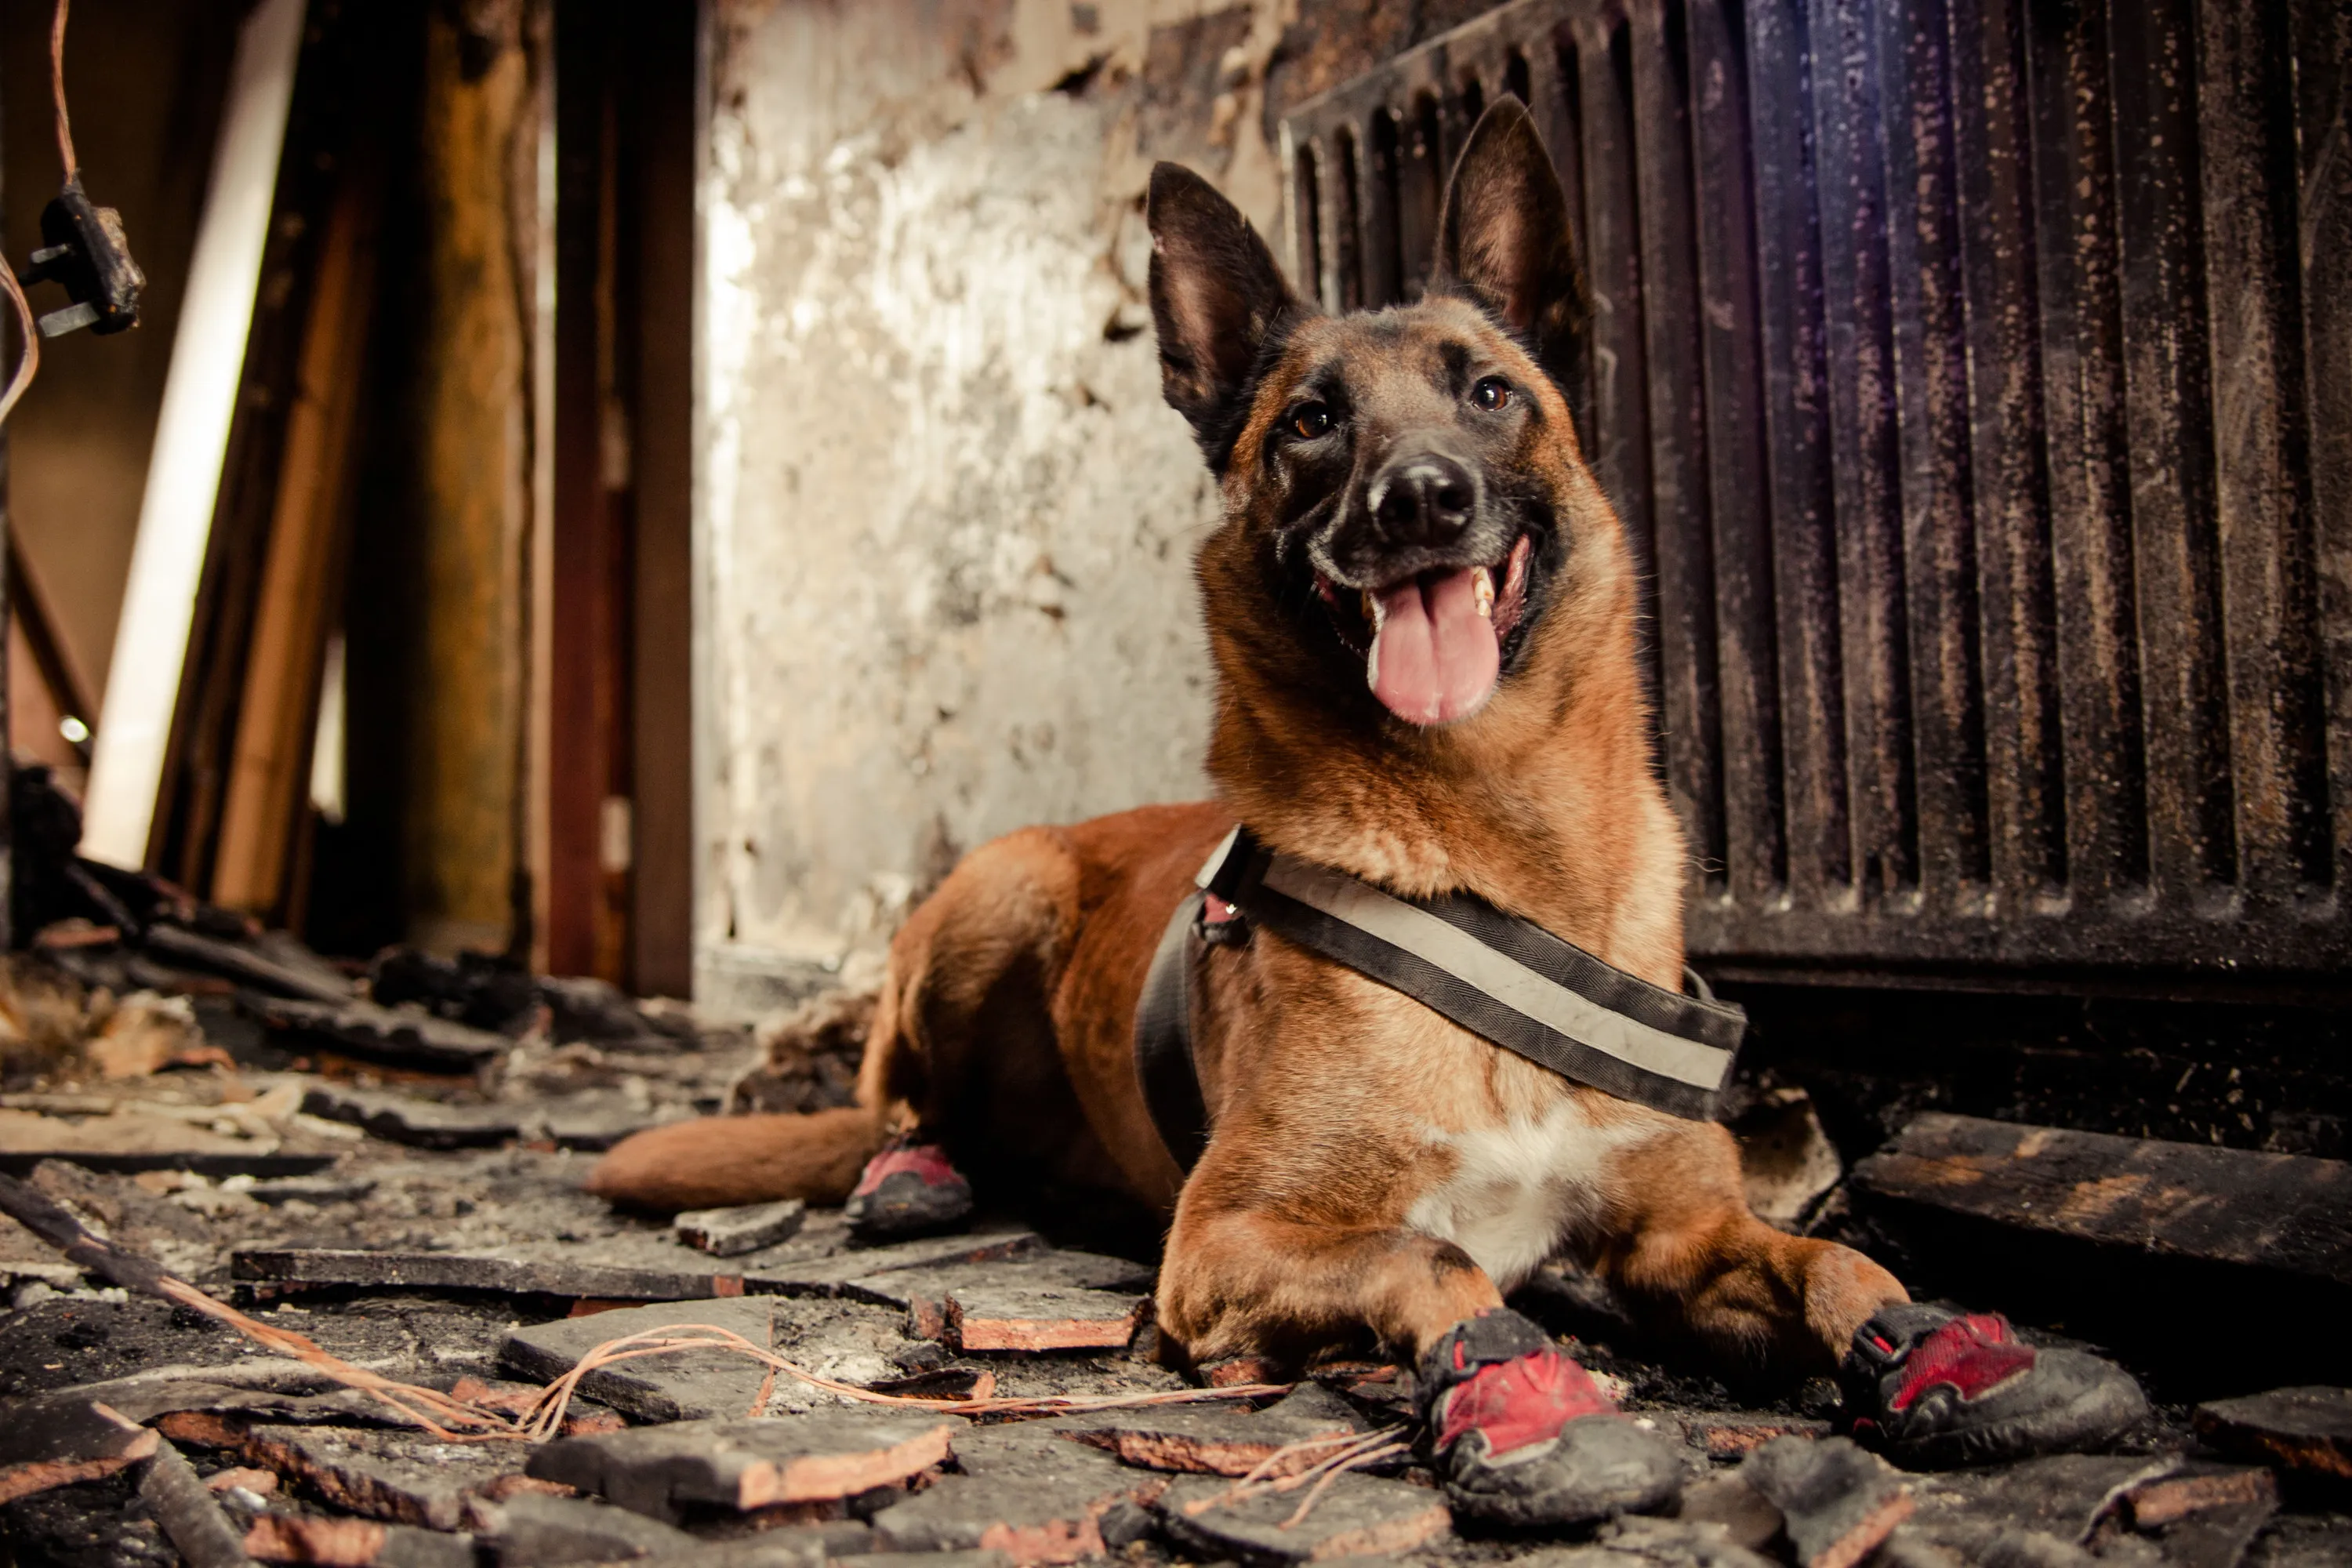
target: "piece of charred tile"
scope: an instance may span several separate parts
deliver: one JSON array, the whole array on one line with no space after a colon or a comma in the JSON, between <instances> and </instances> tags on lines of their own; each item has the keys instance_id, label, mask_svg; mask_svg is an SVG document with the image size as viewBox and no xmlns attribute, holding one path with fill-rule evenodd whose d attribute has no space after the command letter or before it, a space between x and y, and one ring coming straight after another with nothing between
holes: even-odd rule
<instances>
[{"instance_id":1,"label":"piece of charred tile","mask_svg":"<svg viewBox=\"0 0 2352 1568\"><path fill-rule=\"evenodd\" d=\"M1900 1474L1846 1437L1815 1441L1801 1437L1779 1437L1758 1447L1741 1465L1738 1476L1780 1510L1795 1560L1803 1568L1855 1568L1915 1510L1916 1504Z\"/></svg>"},{"instance_id":2,"label":"piece of charred tile","mask_svg":"<svg viewBox=\"0 0 2352 1568\"><path fill-rule=\"evenodd\" d=\"M276 1286L332 1286L406 1290L458 1290L625 1300L690 1300L743 1294L745 1278L740 1274L691 1272L605 1266L587 1261L560 1261L500 1254L329 1248L246 1248L231 1253L230 1274L238 1281Z\"/></svg>"},{"instance_id":3,"label":"piece of charred tile","mask_svg":"<svg viewBox=\"0 0 2352 1568\"><path fill-rule=\"evenodd\" d=\"M216 1496L176 1447L163 1441L142 1468L139 1494L184 1562L194 1568L241 1568L246 1559L241 1544L242 1531L234 1524Z\"/></svg>"},{"instance_id":4,"label":"piece of charred tile","mask_svg":"<svg viewBox=\"0 0 2352 1568\"><path fill-rule=\"evenodd\" d=\"M835 1502L897 1483L945 1462L959 1417L875 1408L821 1411L784 1418L691 1421L555 1441L531 1455L526 1472L536 1479L565 1484L664 1522L676 1523L691 1504L750 1511L792 1504Z\"/></svg>"},{"instance_id":5,"label":"piece of charred tile","mask_svg":"<svg viewBox=\"0 0 2352 1568\"><path fill-rule=\"evenodd\" d=\"M788 1199L776 1202L679 1213L672 1226L680 1242L717 1257L733 1257L750 1253L791 1238L801 1230L807 1214L804 1200Z\"/></svg>"},{"instance_id":6,"label":"piece of charred tile","mask_svg":"<svg viewBox=\"0 0 2352 1568\"><path fill-rule=\"evenodd\" d=\"M511 1498L487 1513L492 1544L500 1568L552 1568L573 1563L619 1562L648 1557L668 1557L698 1549L703 1542L688 1532L637 1512L594 1500L526 1492Z\"/></svg>"},{"instance_id":7,"label":"piece of charred tile","mask_svg":"<svg viewBox=\"0 0 2352 1568\"><path fill-rule=\"evenodd\" d=\"M938 1349L906 1339L898 1314L856 1303L755 1296L632 1308L518 1328L509 1332L500 1348L501 1361L523 1378L542 1384L560 1376L599 1345L627 1336L703 1324L731 1332L820 1376L864 1387L918 1368L922 1352L936 1362ZM615 1363L588 1374L580 1391L644 1422L734 1417L752 1414L755 1404L767 1414L841 1405L840 1399L781 1373L771 1381L768 1365L747 1355L719 1350L698 1350Z\"/></svg>"},{"instance_id":8,"label":"piece of charred tile","mask_svg":"<svg viewBox=\"0 0 2352 1568\"><path fill-rule=\"evenodd\" d=\"M1109 1452L1128 1464L1158 1470L1240 1477L1258 1470L1284 1448L1321 1439L1342 1439L1369 1430L1370 1424L1347 1401L1318 1384L1308 1384L1255 1415L1228 1403L1160 1405L1072 1418L1060 1424L1073 1440ZM1296 1473L1328 1458L1331 1448L1305 1448L1264 1470L1270 1479Z\"/></svg>"},{"instance_id":9,"label":"piece of charred tile","mask_svg":"<svg viewBox=\"0 0 2352 1568\"><path fill-rule=\"evenodd\" d=\"M1133 1338L1150 1303L1149 1297L1099 1290L1003 1284L961 1287L949 1293L943 1306L941 1336L950 1346L963 1352L1041 1352L1085 1350L1124 1350Z\"/></svg>"},{"instance_id":10,"label":"piece of charred tile","mask_svg":"<svg viewBox=\"0 0 2352 1568\"><path fill-rule=\"evenodd\" d=\"M156 1453L162 1437L100 1401L86 1397L51 1396L28 1415L22 1405L11 1410L9 1419L0 1422L0 1504L53 1489L114 1474Z\"/></svg>"},{"instance_id":11,"label":"piece of charred tile","mask_svg":"<svg viewBox=\"0 0 2352 1568\"><path fill-rule=\"evenodd\" d=\"M1195 1477L1176 1482L1157 1501L1162 1532L1202 1556L1232 1559L1256 1568L1286 1568L1288 1564L1347 1556L1391 1555L1432 1549L1451 1533L1451 1518L1441 1493L1430 1488L1354 1474L1343 1474L1318 1496L1303 1520L1297 1517L1308 1489L1256 1492L1235 1501L1234 1482Z\"/></svg>"},{"instance_id":12,"label":"piece of charred tile","mask_svg":"<svg viewBox=\"0 0 2352 1568\"><path fill-rule=\"evenodd\" d=\"M1830 1422L1799 1417L1766 1418L1702 1413L1683 1417L1681 1422L1685 1440L1714 1460L1738 1459L1774 1438L1788 1436L1818 1439L1832 1435Z\"/></svg>"},{"instance_id":13,"label":"piece of charred tile","mask_svg":"<svg viewBox=\"0 0 2352 1568\"><path fill-rule=\"evenodd\" d=\"M471 1535L444 1532L358 1518L307 1516L272 1513L255 1519L241 1542L247 1555L259 1562L334 1565L338 1568L476 1568L479 1556Z\"/></svg>"},{"instance_id":14,"label":"piece of charred tile","mask_svg":"<svg viewBox=\"0 0 2352 1568\"><path fill-rule=\"evenodd\" d=\"M360 1000L323 1001L257 996L248 993L240 997L240 1005L291 1049L322 1049L397 1066L447 1072L469 1071L502 1060L514 1043L506 1037L439 1017L420 1008L392 1008Z\"/></svg>"},{"instance_id":15,"label":"piece of charred tile","mask_svg":"<svg viewBox=\"0 0 2352 1568\"><path fill-rule=\"evenodd\" d=\"M2192 1421L2197 1434L2220 1451L2238 1458L2275 1465L2291 1473L2352 1483L2352 1389L2315 1385L2276 1389L2258 1394L2210 1402L2196 1408Z\"/></svg>"},{"instance_id":16,"label":"piece of charred tile","mask_svg":"<svg viewBox=\"0 0 2352 1568\"><path fill-rule=\"evenodd\" d=\"M1783 1517L1779 1508L1738 1473L1708 1477L1685 1488L1678 1501L1675 1517L1688 1522L1719 1526L1732 1543L1751 1551L1763 1551L1783 1533Z\"/></svg>"},{"instance_id":17,"label":"piece of charred tile","mask_svg":"<svg viewBox=\"0 0 2352 1568\"><path fill-rule=\"evenodd\" d=\"M415 1430L247 1424L217 1416L185 1414L164 1418L162 1426L175 1441L219 1449L279 1475L290 1488L321 1499L333 1506L371 1519L446 1531L466 1528L480 1500L500 1500L526 1484L523 1445L516 1443L444 1443Z\"/></svg>"},{"instance_id":18,"label":"piece of charred tile","mask_svg":"<svg viewBox=\"0 0 2352 1568\"><path fill-rule=\"evenodd\" d=\"M521 1126L517 1110L511 1107L447 1103L417 1096L365 1089L329 1082L307 1089L300 1109L309 1115L358 1126L379 1139L420 1148L437 1150L495 1146L518 1137Z\"/></svg>"},{"instance_id":19,"label":"piece of charred tile","mask_svg":"<svg viewBox=\"0 0 2352 1568\"><path fill-rule=\"evenodd\" d=\"M1100 1521L1118 1502L1148 1504L1167 1483L1166 1478L1121 1465L1103 1453L1072 1444L1041 1424L977 1428L958 1436L958 1475L947 1477L874 1516L877 1545L907 1552L1001 1552L1014 1564L1059 1563L1101 1555L1106 1549Z\"/></svg>"}]
</instances>

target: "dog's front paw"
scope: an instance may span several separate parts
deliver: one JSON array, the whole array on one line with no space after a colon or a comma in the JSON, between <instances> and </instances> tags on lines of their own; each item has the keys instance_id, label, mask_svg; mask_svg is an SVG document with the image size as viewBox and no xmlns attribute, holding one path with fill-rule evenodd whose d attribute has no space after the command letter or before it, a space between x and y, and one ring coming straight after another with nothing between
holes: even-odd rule
<instances>
[{"instance_id":1,"label":"dog's front paw","mask_svg":"<svg viewBox=\"0 0 2352 1568\"><path fill-rule=\"evenodd\" d=\"M1542 1330L1517 1313L1496 1310L1460 1323L1423 1355L1416 1380L1439 1473L1456 1516L1520 1526L1571 1524L1659 1509L1679 1493L1683 1470L1673 1446L1622 1415L1581 1366L1553 1345Z\"/></svg>"},{"instance_id":2,"label":"dog's front paw","mask_svg":"<svg viewBox=\"0 0 2352 1568\"><path fill-rule=\"evenodd\" d=\"M1847 1415L1856 1438L1879 1447L1895 1463L1912 1468L1937 1468L2099 1447L2145 1419L2149 1406L2137 1382L2118 1366L2082 1352L2029 1346L2000 1315L1963 1314L1931 1305L1903 1303L1882 1309L1858 1331L1841 1371Z\"/></svg>"}]
</instances>

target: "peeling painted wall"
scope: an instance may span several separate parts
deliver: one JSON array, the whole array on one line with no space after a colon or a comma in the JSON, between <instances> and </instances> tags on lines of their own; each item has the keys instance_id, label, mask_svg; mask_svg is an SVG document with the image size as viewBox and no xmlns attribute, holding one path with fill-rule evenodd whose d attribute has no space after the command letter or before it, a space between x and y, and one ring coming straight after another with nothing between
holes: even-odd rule
<instances>
[{"instance_id":1,"label":"peeling painted wall","mask_svg":"<svg viewBox=\"0 0 2352 1568\"><path fill-rule=\"evenodd\" d=\"M871 950L963 850L1020 826L1200 795L1208 689L1190 555L1214 514L1213 489L1181 420L1161 404L1144 289L1150 246L1139 206L1153 153L1181 156L1217 177L1271 234L1278 188L1254 86L1286 20L1276 3L1207 15L1165 5L893 4L723 4L713 11L699 324L701 628L698 994L713 1003L754 1005L793 977Z\"/></svg>"}]
</instances>

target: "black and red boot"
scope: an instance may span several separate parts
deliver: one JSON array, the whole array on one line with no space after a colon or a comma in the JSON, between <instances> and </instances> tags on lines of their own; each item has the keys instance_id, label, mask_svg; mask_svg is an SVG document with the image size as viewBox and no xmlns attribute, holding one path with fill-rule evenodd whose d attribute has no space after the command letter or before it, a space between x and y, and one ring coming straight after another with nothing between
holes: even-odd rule
<instances>
[{"instance_id":1,"label":"black and red boot","mask_svg":"<svg viewBox=\"0 0 2352 1568\"><path fill-rule=\"evenodd\" d=\"M2084 1352L2033 1347L2020 1339L2003 1316L1961 1313L1932 1305L1904 1303L1884 1307L1857 1331L1840 1372L1853 1436L1907 1468L1941 1468L2102 1447L2146 1417L2148 1405L2137 1382L2117 1366Z\"/></svg>"},{"instance_id":2,"label":"black and red boot","mask_svg":"<svg viewBox=\"0 0 2352 1568\"><path fill-rule=\"evenodd\" d=\"M1456 1515L1511 1525L1560 1525L1658 1509L1678 1494L1684 1473L1675 1447L1622 1414L1579 1363L1558 1349L1539 1327L1517 1312L1496 1309L1456 1325L1425 1352L1417 1372L1417 1395L1431 1435L1434 1463Z\"/></svg>"},{"instance_id":3,"label":"black and red boot","mask_svg":"<svg viewBox=\"0 0 2352 1568\"><path fill-rule=\"evenodd\" d=\"M898 1134L866 1166L843 1211L852 1233L866 1240L898 1239L950 1229L963 1222L973 1209L973 1195L969 1181L952 1165L943 1147L919 1130Z\"/></svg>"}]
</instances>

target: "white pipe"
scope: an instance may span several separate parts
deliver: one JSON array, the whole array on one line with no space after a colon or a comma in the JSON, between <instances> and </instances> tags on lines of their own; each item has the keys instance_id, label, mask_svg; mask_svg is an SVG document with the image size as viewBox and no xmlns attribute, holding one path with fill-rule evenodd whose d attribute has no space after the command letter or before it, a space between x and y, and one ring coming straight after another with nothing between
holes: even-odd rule
<instances>
[{"instance_id":1,"label":"white pipe","mask_svg":"<svg viewBox=\"0 0 2352 1568\"><path fill-rule=\"evenodd\" d=\"M260 0L241 26L204 213L190 263L99 724L86 799L82 852L96 859L132 869L144 864L244 359L273 201L305 12L305 0Z\"/></svg>"}]
</instances>

